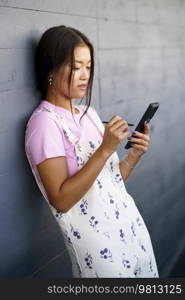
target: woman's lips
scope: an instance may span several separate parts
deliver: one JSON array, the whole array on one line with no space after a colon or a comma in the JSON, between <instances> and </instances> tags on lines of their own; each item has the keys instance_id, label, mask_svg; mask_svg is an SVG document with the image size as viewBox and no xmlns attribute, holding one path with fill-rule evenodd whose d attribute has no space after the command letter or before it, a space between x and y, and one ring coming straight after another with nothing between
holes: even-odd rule
<instances>
[{"instance_id":1,"label":"woman's lips","mask_svg":"<svg viewBox=\"0 0 185 300\"><path fill-rule=\"evenodd\" d=\"M79 85L78 87L83 90L85 90L87 87L87 85Z\"/></svg>"}]
</instances>

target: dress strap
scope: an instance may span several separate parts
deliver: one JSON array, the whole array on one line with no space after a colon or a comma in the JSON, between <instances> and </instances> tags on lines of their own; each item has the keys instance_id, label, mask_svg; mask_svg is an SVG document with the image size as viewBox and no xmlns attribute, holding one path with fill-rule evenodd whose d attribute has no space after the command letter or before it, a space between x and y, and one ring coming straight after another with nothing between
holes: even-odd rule
<instances>
[{"instance_id":1,"label":"dress strap","mask_svg":"<svg viewBox=\"0 0 185 300\"><path fill-rule=\"evenodd\" d=\"M65 136L66 136L71 143L72 144L74 145L75 144L78 142L78 138L72 133L71 129L67 126L63 117L57 112L51 108L48 108L44 106L40 109L46 111L47 111L54 114L59 120L60 118L60 121L62 125L62 127L64 131Z\"/></svg>"},{"instance_id":2,"label":"dress strap","mask_svg":"<svg viewBox=\"0 0 185 300\"><path fill-rule=\"evenodd\" d=\"M99 132L102 137L104 135L104 131L105 129L103 124L99 118L98 117L96 113L94 108L92 107L90 107L87 112L87 114L86 112L87 116L91 121L96 128ZM79 105L79 107L83 108L85 106L83 105Z\"/></svg>"}]
</instances>

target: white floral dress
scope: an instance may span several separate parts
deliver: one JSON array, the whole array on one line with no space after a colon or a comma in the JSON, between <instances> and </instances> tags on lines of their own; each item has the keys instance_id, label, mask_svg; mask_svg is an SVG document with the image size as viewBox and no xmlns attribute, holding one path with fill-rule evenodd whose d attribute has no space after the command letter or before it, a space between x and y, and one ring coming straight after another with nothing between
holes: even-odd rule
<instances>
[{"instance_id":1,"label":"white floral dress","mask_svg":"<svg viewBox=\"0 0 185 300\"><path fill-rule=\"evenodd\" d=\"M71 258L73 274L74 277L87 277L91 278L95 277L104 278L102 277L113 278L122 277L126 278L141 277L146 278L159 276L149 233L132 197L127 192L119 168L119 158L115 151L106 162L102 170L86 194L66 213L62 213L56 210L49 202L43 186L29 162L38 185L61 229L67 249ZM68 127L64 118L55 111L49 108L41 107L42 112L55 114L63 129L66 136L75 148L79 170L84 165L100 145L101 141L89 141L88 145L81 144ZM104 130L104 126L97 117L90 106L87 115L103 138Z\"/></svg>"}]
</instances>

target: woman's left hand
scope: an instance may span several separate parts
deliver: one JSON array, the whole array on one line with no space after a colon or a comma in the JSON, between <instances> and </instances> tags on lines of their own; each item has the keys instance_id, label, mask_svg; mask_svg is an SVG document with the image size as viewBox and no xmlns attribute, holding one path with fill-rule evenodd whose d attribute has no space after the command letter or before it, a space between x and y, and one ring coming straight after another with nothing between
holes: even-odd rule
<instances>
[{"instance_id":1,"label":"woman's left hand","mask_svg":"<svg viewBox=\"0 0 185 300\"><path fill-rule=\"evenodd\" d=\"M136 158L142 156L146 151L147 153L150 141L150 128L146 121L144 124L144 133L139 133L141 132L135 131L132 135L134 136L130 139L128 138L131 143L132 147L129 152L130 155Z\"/></svg>"}]
</instances>

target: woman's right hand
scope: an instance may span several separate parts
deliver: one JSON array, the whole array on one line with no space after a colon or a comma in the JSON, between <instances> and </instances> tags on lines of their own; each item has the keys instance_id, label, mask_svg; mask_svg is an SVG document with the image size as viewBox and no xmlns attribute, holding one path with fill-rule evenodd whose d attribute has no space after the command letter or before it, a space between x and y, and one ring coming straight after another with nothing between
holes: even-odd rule
<instances>
[{"instance_id":1,"label":"woman's right hand","mask_svg":"<svg viewBox=\"0 0 185 300\"><path fill-rule=\"evenodd\" d=\"M100 146L103 151L108 155L110 155L117 150L118 145L124 140L128 137L129 133L128 126L127 122L125 120L118 116L114 116L108 123L105 127L104 135L102 143Z\"/></svg>"}]
</instances>

